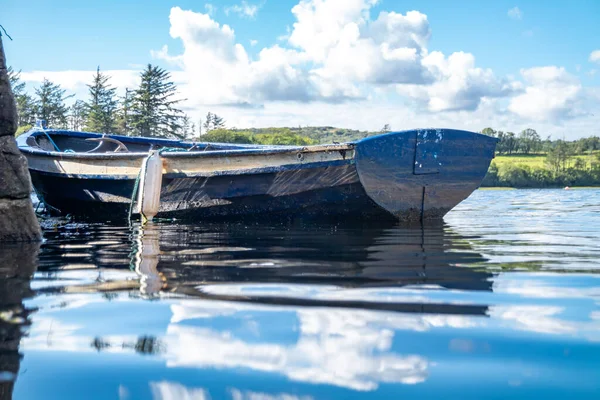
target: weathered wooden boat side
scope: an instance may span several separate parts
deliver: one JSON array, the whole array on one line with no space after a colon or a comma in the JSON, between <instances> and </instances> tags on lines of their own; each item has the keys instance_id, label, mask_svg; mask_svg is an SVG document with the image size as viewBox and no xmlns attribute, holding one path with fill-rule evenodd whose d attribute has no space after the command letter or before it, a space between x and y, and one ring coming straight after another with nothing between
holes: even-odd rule
<instances>
[{"instance_id":1,"label":"weathered wooden boat side","mask_svg":"<svg viewBox=\"0 0 600 400\"><path fill-rule=\"evenodd\" d=\"M18 138L19 146L28 159L32 181L37 192L50 209L56 212L104 218L126 215L132 201L134 187L144 160L152 149L161 151L163 169L159 216L214 219L245 217L265 217L292 216L423 219L439 218L471 193L481 182L493 157L495 139L465 131L433 130L397 132L377 136L351 143L302 147L298 146L266 146L199 143L109 135L110 140L122 144L128 152L93 152L105 144L109 150L111 143L102 143L102 135L90 133L48 130L29 132Z\"/></svg>"}]
</instances>

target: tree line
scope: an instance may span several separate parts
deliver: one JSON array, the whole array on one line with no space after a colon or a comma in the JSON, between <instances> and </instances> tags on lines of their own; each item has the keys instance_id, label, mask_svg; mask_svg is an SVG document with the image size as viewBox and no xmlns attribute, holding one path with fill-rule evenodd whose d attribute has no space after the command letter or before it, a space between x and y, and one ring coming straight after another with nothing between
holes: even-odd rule
<instances>
[{"instance_id":1,"label":"tree line","mask_svg":"<svg viewBox=\"0 0 600 400\"><path fill-rule=\"evenodd\" d=\"M9 67L9 77L14 94L16 98L19 117L19 134L31 129L37 119L45 120L49 127L53 128L104 133L114 133L132 136L161 137L183 139L198 139L202 132L202 141L214 142L277 145L314 145L317 141L289 128L267 128L256 130L227 129L225 120L217 114L210 112L197 125L177 107L182 100L177 98L177 89L168 72L150 64L140 73L140 83L138 88L132 89L127 88L123 96L118 96L116 88L110 84L111 77L98 67L88 86L87 100L76 99L67 107L67 101L73 97L58 85L45 78L32 96L25 91L25 83L20 80L20 73ZM389 124L383 128L389 130Z\"/></svg>"},{"instance_id":2,"label":"tree line","mask_svg":"<svg viewBox=\"0 0 600 400\"><path fill-rule=\"evenodd\" d=\"M536 188L570 186L600 186L600 138L593 136L572 141L546 139L542 141L533 129L527 129L517 136L513 134L508 135L501 131L495 131L489 127L481 132L500 139L497 148L497 153L501 156L492 162L482 186L532 187ZM529 155L532 157L514 157L519 155ZM504 154L504 162L499 162ZM539 159L539 163L533 162Z\"/></svg>"},{"instance_id":3,"label":"tree line","mask_svg":"<svg viewBox=\"0 0 600 400\"><path fill-rule=\"evenodd\" d=\"M31 129L37 119L45 120L48 126L53 128L104 133L115 133L131 136L159 137L183 139L194 137L196 133L196 125L178 106L183 99L178 98L176 85L171 80L170 73L159 67L149 64L140 74L140 85L133 89L126 88L124 96L118 96L116 88L110 84L111 77L97 68L91 82L87 85L88 95L86 101L78 99L67 105L67 101L75 95L67 95L65 89L45 78L39 87L35 88L33 96L27 93L25 83L20 78L20 74L9 67L8 72L11 85L16 100L19 118L19 134ZM198 124L198 135L203 127L205 132L226 127L224 119L209 111L203 124Z\"/></svg>"},{"instance_id":4,"label":"tree line","mask_svg":"<svg viewBox=\"0 0 600 400\"><path fill-rule=\"evenodd\" d=\"M530 165L522 163L500 163L493 160L481 186L495 187L538 188L573 186L600 186L600 153L596 153L586 159L582 157L568 156L560 150L555 154L547 156L542 166Z\"/></svg>"},{"instance_id":5,"label":"tree line","mask_svg":"<svg viewBox=\"0 0 600 400\"><path fill-rule=\"evenodd\" d=\"M536 130L529 128L524 130L517 134L511 132L497 131L490 127L487 127L480 132L489 136L495 137L499 139L496 149L497 154L505 155L522 154L526 155L533 154L547 154L553 151L560 145L571 154L588 154L593 151L600 150L600 137L593 136L572 141L556 140L552 140L549 135L546 139L542 139Z\"/></svg>"}]
</instances>

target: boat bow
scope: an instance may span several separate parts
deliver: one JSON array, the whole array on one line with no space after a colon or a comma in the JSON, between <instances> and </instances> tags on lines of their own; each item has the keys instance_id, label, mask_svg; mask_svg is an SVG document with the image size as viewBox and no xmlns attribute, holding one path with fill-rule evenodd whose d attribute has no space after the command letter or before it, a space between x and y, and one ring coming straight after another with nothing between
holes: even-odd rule
<instances>
[{"instance_id":1,"label":"boat bow","mask_svg":"<svg viewBox=\"0 0 600 400\"><path fill-rule=\"evenodd\" d=\"M357 142L355 159L358 176L368 196L380 206L400 219L416 220L423 219L440 218L478 188L486 174L494 154L497 139L480 134L466 131L447 129L424 129L391 133L367 138Z\"/></svg>"}]
</instances>

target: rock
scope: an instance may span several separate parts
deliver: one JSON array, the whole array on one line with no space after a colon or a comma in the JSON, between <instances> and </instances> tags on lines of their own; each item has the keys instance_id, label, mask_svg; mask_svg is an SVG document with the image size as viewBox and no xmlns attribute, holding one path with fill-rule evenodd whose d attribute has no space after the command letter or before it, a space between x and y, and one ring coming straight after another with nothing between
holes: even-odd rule
<instances>
[{"instance_id":1,"label":"rock","mask_svg":"<svg viewBox=\"0 0 600 400\"><path fill-rule=\"evenodd\" d=\"M31 189L31 182L25 157L21 155L16 145L14 135L17 129L17 111L14 97L10 87L8 74L2 40L0 36L0 242L11 241L36 241L41 239L41 233L39 224L35 215L30 197Z\"/></svg>"},{"instance_id":2,"label":"rock","mask_svg":"<svg viewBox=\"0 0 600 400\"><path fill-rule=\"evenodd\" d=\"M37 241L41 239L41 233L38 221L34 212L31 199L28 197L25 199L0 199L0 242L29 241Z\"/></svg>"},{"instance_id":3,"label":"rock","mask_svg":"<svg viewBox=\"0 0 600 400\"><path fill-rule=\"evenodd\" d=\"M15 133L18 127L18 117L15 99L11 90L5 56L1 36L0 38L0 136L14 136Z\"/></svg>"},{"instance_id":4,"label":"rock","mask_svg":"<svg viewBox=\"0 0 600 400\"><path fill-rule=\"evenodd\" d=\"M31 191L31 181L27 165L27 160L21 153L18 148L15 140L13 136L2 136L0 139L0 198L18 199L29 198Z\"/></svg>"}]
</instances>

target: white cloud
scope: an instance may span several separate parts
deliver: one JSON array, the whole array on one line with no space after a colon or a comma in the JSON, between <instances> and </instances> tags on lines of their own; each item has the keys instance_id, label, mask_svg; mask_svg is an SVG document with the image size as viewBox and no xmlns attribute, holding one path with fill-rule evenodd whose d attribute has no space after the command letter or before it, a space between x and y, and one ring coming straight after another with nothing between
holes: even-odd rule
<instances>
[{"instance_id":1,"label":"white cloud","mask_svg":"<svg viewBox=\"0 0 600 400\"><path fill-rule=\"evenodd\" d=\"M21 79L25 82L34 87L39 85L45 78L59 85L64 89L78 93L82 91L87 94L87 89L86 85L91 83L93 76L96 72L95 70L83 71L78 70L74 71L34 71L21 73ZM109 84L119 88L123 88L127 87L132 88L139 86L139 71L131 70L101 70L101 72L110 76Z\"/></svg>"},{"instance_id":2,"label":"white cloud","mask_svg":"<svg viewBox=\"0 0 600 400\"><path fill-rule=\"evenodd\" d=\"M87 85L91 83L96 70L83 71L81 70L68 71L34 71L21 73L21 79L27 84L26 89L30 94L34 95L34 90L40 86L44 79L47 79L54 83L59 85L66 90L68 95L74 94L74 96L66 101L67 105L78 99L88 101L89 94ZM110 76L109 84L117 89L117 96L124 96L126 88L133 89L139 87L140 75L140 70L101 70L101 72ZM173 76L174 80L180 73L175 72Z\"/></svg>"},{"instance_id":3,"label":"white cloud","mask_svg":"<svg viewBox=\"0 0 600 400\"><path fill-rule=\"evenodd\" d=\"M291 9L297 21L294 25L289 39L290 44L303 50L312 61L324 62L330 50L338 44L357 39L359 35L358 28L365 25L368 19L368 9L378 1L374 0L302 0Z\"/></svg>"},{"instance_id":4,"label":"white cloud","mask_svg":"<svg viewBox=\"0 0 600 400\"><path fill-rule=\"evenodd\" d=\"M376 2L375 0L329 1L302 1L291 10L298 22L294 23L288 42L299 50L316 66L313 71L323 80L347 91L355 91L358 84L424 83L427 79L424 75L426 71L420 64L421 58L425 53L430 34L429 24L426 15L415 11L410 11L405 15L393 12L381 12L376 20L370 20L369 10Z\"/></svg>"},{"instance_id":5,"label":"white cloud","mask_svg":"<svg viewBox=\"0 0 600 400\"><path fill-rule=\"evenodd\" d=\"M516 329L534 332L552 334L572 334L576 328L565 321L557 317L560 313L564 312L564 308L555 306L521 305L516 306L512 305L501 305L497 306L491 306L488 314L494 318L502 320L509 321L511 329Z\"/></svg>"},{"instance_id":6,"label":"white cloud","mask_svg":"<svg viewBox=\"0 0 600 400\"><path fill-rule=\"evenodd\" d=\"M253 39L251 40L250 41L250 45L254 47L255 46L257 45L258 41Z\"/></svg>"},{"instance_id":7,"label":"white cloud","mask_svg":"<svg viewBox=\"0 0 600 400\"><path fill-rule=\"evenodd\" d=\"M208 14L196 13L175 7L171 10L170 19L171 24L170 35L174 38L182 39L185 49L184 53L176 57L186 76L186 85L182 88L183 96L188 98L194 103L234 103L237 99L232 87L225 80L237 75L248 62L248 57L243 47L235 42L234 31L227 25L221 25L212 19ZM162 52L155 55L168 61L173 59L168 53L168 49L164 47Z\"/></svg>"},{"instance_id":8,"label":"white cloud","mask_svg":"<svg viewBox=\"0 0 600 400\"><path fill-rule=\"evenodd\" d=\"M374 21L368 13L377 0L303 0L291 9L296 19L287 39L288 47L277 45L262 49L255 60L251 59L242 45L235 42L235 32L227 25L221 25L205 14L182 10L176 7L171 10L171 36L182 40L185 50L181 55L170 56L166 47L152 54L182 68L188 80L185 96L198 106L206 104L220 104L261 105L271 102L290 101L307 103L316 101L337 102L369 98L374 90L397 87L398 92L413 99L431 111L475 110L484 99L508 95L514 93L515 85L496 78L491 70L476 67L474 55L458 52L447 57L439 52L429 53L427 48L431 32L427 16L417 11L410 11L405 14L382 11Z\"/></svg>"},{"instance_id":9,"label":"white cloud","mask_svg":"<svg viewBox=\"0 0 600 400\"><path fill-rule=\"evenodd\" d=\"M397 87L398 92L413 98L426 105L427 109L431 112L465 110L475 111L485 98L502 97L517 92L520 88L518 83L497 79L491 69L484 69L475 67L475 60L472 54L460 52L454 53L447 57L439 52L433 52L423 58L423 64L435 81L429 85L401 85Z\"/></svg>"},{"instance_id":10,"label":"white cloud","mask_svg":"<svg viewBox=\"0 0 600 400\"><path fill-rule=\"evenodd\" d=\"M509 276L496 279L494 286L494 292L499 293L508 293L514 295L518 295L525 298L536 298L559 299L569 298L570 299L579 299L600 298L600 278L596 277L589 277L589 282L590 286L583 287L579 286L561 287L551 285L542 279L536 279L538 276L532 276L527 279L522 278L519 280L513 279ZM554 275L549 273L546 275L551 277Z\"/></svg>"},{"instance_id":11,"label":"white cloud","mask_svg":"<svg viewBox=\"0 0 600 400\"><path fill-rule=\"evenodd\" d=\"M599 50L595 50L590 53L589 60L591 62L595 62L600 63L600 48Z\"/></svg>"},{"instance_id":12,"label":"white cloud","mask_svg":"<svg viewBox=\"0 0 600 400\"><path fill-rule=\"evenodd\" d=\"M542 121L547 120L556 121L575 116L577 112L575 106L582 95L582 86L578 79L570 74L562 67L548 66L522 69L521 73L526 83L525 92L511 99L508 109L519 116L535 121Z\"/></svg>"},{"instance_id":13,"label":"white cloud","mask_svg":"<svg viewBox=\"0 0 600 400\"><path fill-rule=\"evenodd\" d=\"M597 342L600 340L598 333L599 326L598 321L592 318L583 321L575 320L571 320L562 315L566 310L564 307L543 305L496 305L490 307L488 314L493 318L497 319L512 330L520 330L540 333L584 338L590 341Z\"/></svg>"},{"instance_id":14,"label":"white cloud","mask_svg":"<svg viewBox=\"0 0 600 400\"><path fill-rule=\"evenodd\" d=\"M260 104L273 101L292 101L305 102L317 100L337 102L356 94L346 88L332 88L315 72L298 66L309 59L306 54L292 49L275 46L261 49L257 60L251 60L243 46L235 41L235 35L233 29L227 25L221 25L205 14L188 11L175 7L170 11L171 36L182 40L185 50L182 55L170 56L166 47L152 54L182 67L187 84L182 88L183 96L190 99L191 105L218 104Z\"/></svg>"},{"instance_id":15,"label":"white cloud","mask_svg":"<svg viewBox=\"0 0 600 400\"><path fill-rule=\"evenodd\" d=\"M229 390L232 400L313 400L313 396L298 396L286 393L270 394L261 392L243 391L233 388Z\"/></svg>"},{"instance_id":16,"label":"white cloud","mask_svg":"<svg viewBox=\"0 0 600 400\"><path fill-rule=\"evenodd\" d=\"M283 375L293 381L334 385L362 391L374 390L382 383L416 384L427 380L429 364L428 360L418 355L401 355L391 351L395 326L413 322L411 317L394 316L384 313L327 309L306 311L298 311L299 337L295 343L285 344L262 342L247 342L234 336L229 332L182 325L169 325L165 339L167 364L173 367L248 368L253 370ZM435 319L447 317L431 315L429 324L445 323ZM191 308L192 315L198 313Z\"/></svg>"},{"instance_id":17,"label":"white cloud","mask_svg":"<svg viewBox=\"0 0 600 400\"><path fill-rule=\"evenodd\" d=\"M154 400L210 400L211 398L207 391L201 388L189 388L181 384L168 381L162 381L160 382L150 382L151 392L152 390L152 396Z\"/></svg>"},{"instance_id":18,"label":"white cloud","mask_svg":"<svg viewBox=\"0 0 600 400\"><path fill-rule=\"evenodd\" d=\"M249 18L255 18L259 10L262 6L262 4L250 4L243 0L239 5L235 5L225 8L225 14L229 16L229 13L233 13L237 14L242 17Z\"/></svg>"},{"instance_id":19,"label":"white cloud","mask_svg":"<svg viewBox=\"0 0 600 400\"><path fill-rule=\"evenodd\" d=\"M209 15L214 16L216 13L218 9L215 5L208 3L206 3L204 7L205 7L205 9Z\"/></svg>"},{"instance_id":20,"label":"white cloud","mask_svg":"<svg viewBox=\"0 0 600 400\"><path fill-rule=\"evenodd\" d=\"M318 74L326 79L343 78L347 87L361 83L380 85L387 85L399 83L410 83L423 84L431 80L422 64L422 58L427 52L426 47L429 37L429 24L425 15L417 12L410 12L405 15L394 13L382 12L377 19L367 26L365 21L351 22L339 27L338 33L324 32L307 32L309 29L296 24L289 43L300 45L312 62L322 63L322 67L314 69ZM299 38L298 31L303 31L305 37Z\"/></svg>"},{"instance_id":21,"label":"white cloud","mask_svg":"<svg viewBox=\"0 0 600 400\"><path fill-rule=\"evenodd\" d=\"M279 42L283 42L288 40L291 34L291 29L288 24L286 27L286 33L281 35L277 36L277 41Z\"/></svg>"},{"instance_id":22,"label":"white cloud","mask_svg":"<svg viewBox=\"0 0 600 400\"><path fill-rule=\"evenodd\" d=\"M520 20L522 19L523 15L522 11L516 6L511 9L508 10L507 14L511 19Z\"/></svg>"},{"instance_id":23,"label":"white cloud","mask_svg":"<svg viewBox=\"0 0 600 400\"><path fill-rule=\"evenodd\" d=\"M149 382L154 400L209 400L212 398L207 390L202 388L191 388L178 383L167 381ZM263 392L243 391L236 388L229 388L228 391L232 400L313 400L312 396L298 396L286 393L282 393L272 394Z\"/></svg>"}]
</instances>

